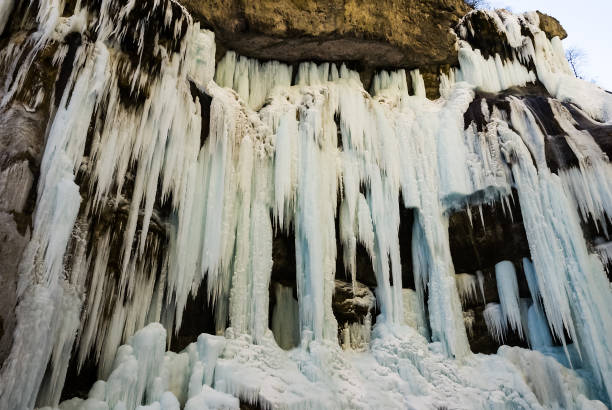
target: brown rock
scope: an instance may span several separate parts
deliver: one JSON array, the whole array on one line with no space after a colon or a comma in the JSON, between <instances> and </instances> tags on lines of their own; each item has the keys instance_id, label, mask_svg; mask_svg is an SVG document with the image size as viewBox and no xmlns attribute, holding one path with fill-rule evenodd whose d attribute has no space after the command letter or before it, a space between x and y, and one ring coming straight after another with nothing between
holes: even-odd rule
<instances>
[{"instance_id":1,"label":"brown rock","mask_svg":"<svg viewBox=\"0 0 612 410\"><path fill-rule=\"evenodd\" d=\"M202 25L215 31L220 53L229 48L243 55L263 59L273 59L291 63L305 60L354 62L364 67L391 68L411 68L426 65L456 64L455 36L450 29L469 9L462 0L344 0L340 1L284 0L264 0L253 2L242 0L181 0L187 8Z\"/></svg>"},{"instance_id":2,"label":"brown rock","mask_svg":"<svg viewBox=\"0 0 612 410\"><path fill-rule=\"evenodd\" d=\"M335 287L332 304L334 314L339 323L350 322L348 323L362 322L364 318L369 312L373 312L376 304L376 300L373 292L366 286L360 282L356 282L354 289L351 283L345 282L341 280L335 280Z\"/></svg>"},{"instance_id":3,"label":"brown rock","mask_svg":"<svg viewBox=\"0 0 612 410\"><path fill-rule=\"evenodd\" d=\"M552 38L556 36L563 40L567 37L567 33L558 20L555 18L540 12L541 11L537 11L540 21L540 29L546 33L548 38Z\"/></svg>"}]
</instances>

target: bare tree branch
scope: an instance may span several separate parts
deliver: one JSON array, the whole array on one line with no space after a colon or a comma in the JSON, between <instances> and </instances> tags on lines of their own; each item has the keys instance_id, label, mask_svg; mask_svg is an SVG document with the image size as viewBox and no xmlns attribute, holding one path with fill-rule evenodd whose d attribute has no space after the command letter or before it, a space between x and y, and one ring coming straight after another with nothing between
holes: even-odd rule
<instances>
[{"instance_id":1,"label":"bare tree branch","mask_svg":"<svg viewBox=\"0 0 612 410\"><path fill-rule=\"evenodd\" d=\"M586 53L581 49L577 47L571 47L566 50L566 58L576 77L579 78L584 79L582 72L582 68L586 61L587 57Z\"/></svg>"},{"instance_id":2,"label":"bare tree branch","mask_svg":"<svg viewBox=\"0 0 612 410\"><path fill-rule=\"evenodd\" d=\"M485 0L465 0L465 3L469 5L471 7L475 9L487 9L491 8L490 4Z\"/></svg>"}]
</instances>

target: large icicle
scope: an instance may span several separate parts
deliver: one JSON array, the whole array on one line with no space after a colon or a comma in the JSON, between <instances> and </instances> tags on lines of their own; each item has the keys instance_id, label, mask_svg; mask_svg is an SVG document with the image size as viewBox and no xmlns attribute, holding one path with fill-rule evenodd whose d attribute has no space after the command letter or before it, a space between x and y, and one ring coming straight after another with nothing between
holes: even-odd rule
<instances>
[{"instance_id":1,"label":"large icicle","mask_svg":"<svg viewBox=\"0 0 612 410\"><path fill-rule=\"evenodd\" d=\"M612 334L612 318L608 307L612 302L612 296L602 265L594 255L589 255L583 239L576 208L563 189L560 179L545 167L537 171L532 161L532 157L522 139L529 140L534 137L534 133L517 135L504 123L500 123L499 131L507 158L511 162L518 193L540 293L551 330L556 337L565 341L564 330L565 328L579 348L593 372L599 386L607 391L608 398L612 397L612 387L609 376L612 369L612 357L607 341Z\"/></svg>"},{"instance_id":2,"label":"large icicle","mask_svg":"<svg viewBox=\"0 0 612 410\"><path fill-rule=\"evenodd\" d=\"M514 266L511 261L503 261L495 265L496 279L502 315L502 320L507 322L511 328L517 332L522 339L524 336L521 318L520 303L516 273Z\"/></svg>"},{"instance_id":3,"label":"large icicle","mask_svg":"<svg viewBox=\"0 0 612 410\"><path fill-rule=\"evenodd\" d=\"M108 77L107 65L109 56L107 48L100 44L86 48L82 48L77 60L78 69L72 79L73 89L71 94L65 92L48 137L47 147L41 165L41 177L39 181L37 206L34 218L34 227L31 240L25 252L20 268L20 279L18 285L19 305L17 309L18 326L15 330L15 338L10 355L2 368L0 392L0 407L33 408L46 366L54 346L50 343L40 345L41 341L56 341L57 332L62 332L61 308L64 296L63 258L77 217L81 200L78 187L74 181L76 171L79 167L85 146L87 128L98 97L103 90ZM61 344L56 349L64 350L62 337L57 339Z\"/></svg>"}]
</instances>

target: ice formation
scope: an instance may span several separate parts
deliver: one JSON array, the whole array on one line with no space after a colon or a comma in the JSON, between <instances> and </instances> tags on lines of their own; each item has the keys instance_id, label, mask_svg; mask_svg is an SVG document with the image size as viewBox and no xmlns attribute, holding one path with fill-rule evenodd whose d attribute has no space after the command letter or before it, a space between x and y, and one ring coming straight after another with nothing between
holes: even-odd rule
<instances>
[{"instance_id":1,"label":"ice formation","mask_svg":"<svg viewBox=\"0 0 612 410\"><path fill-rule=\"evenodd\" d=\"M484 302L485 299L483 285L484 287L484 279L481 271L479 275L474 275L466 273L460 273L455 276L457 284L457 288L461 299L464 303L468 301L476 301L479 295L478 292L480 292L480 296Z\"/></svg>"},{"instance_id":2,"label":"ice formation","mask_svg":"<svg viewBox=\"0 0 612 410\"><path fill-rule=\"evenodd\" d=\"M21 49L10 50L2 58L25 61L9 76L3 104L20 88L32 58L49 42L59 42L70 33L96 32L95 40L85 37L75 52L74 66L48 131L31 240L21 266L14 347L0 374L0 408L17 409L48 406L65 409L239 409L239 400L268 408L603 408L612 398L612 294L601 263L583 240L579 219L593 218L602 225L612 217L610 164L587 131L577 129L564 103L571 102L595 122L612 122L612 95L571 76L558 38L548 39L539 28L537 13L516 16L504 11L485 13L506 39L513 58L497 55L485 59L468 41L475 36L468 16L458 28L460 67L442 76L439 100L427 101L420 71L378 72L369 95L356 73L343 65L302 62L294 75L290 66L277 62L262 63L228 52L214 71L214 34L200 28L179 4L171 0L141 3L150 8L145 18L134 2L103 0L96 6L78 3L69 18L63 1L31 2L38 8L37 29ZM572 370L538 351L502 347L497 355L472 355L467 335L474 317L462 311L461 300L484 299L484 275L455 275L449 242L449 214L459 208L499 200L508 205L513 187L518 195L532 259L523 263L532 297L530 309L519 298L514 266L506 260L495 267L500 304L489 303L483 312L488 328L501 341L508 327L527 336L533 348L550 347L552 336L580 352ZM548 102L580 165L554 174L546 163L545 136L528 106L518 97L505 97L506 110L481 104L486 127L464 126L464 114L479 92L496 92L538 80L553 97ZM336 276L347 273L355 287L357 245L366 250L374 269L379 316L339 330L332 306ZM217 335L203 334L180 353L166 352L169 333L179 331L187 302L202 286L215 309ZM289 288L275 287L276 306L269 312L273 240L276 231L295 232L297 301ZM81 366L88 358L98 363L100 379L85 398L59 402L70 356ZM401 260L399 240L400 207L413 208L412 260ZM402 289L402 264L413 263L415 290ZM65 43L56 49L58 65L68 53ZM208 127L204 122L205 98L211 98ZM136 48L137 63L120 50ZM340 257L347 272L335 272Z\"/></svg>"},{"instance_id":3,"label":"ice formation","mask_svg":"<svg viewBox=\"0 0 612 410\"><path fill-rule=\"evenodd\" d=\"M521 338L523 337L523 331L522 327L520 303L516 273L514 266L511 261L502 261L495 266L497 286L500 300L501 316L501 320L507 323L510 328L518 332Z\"/></svg>"}]
</instances>

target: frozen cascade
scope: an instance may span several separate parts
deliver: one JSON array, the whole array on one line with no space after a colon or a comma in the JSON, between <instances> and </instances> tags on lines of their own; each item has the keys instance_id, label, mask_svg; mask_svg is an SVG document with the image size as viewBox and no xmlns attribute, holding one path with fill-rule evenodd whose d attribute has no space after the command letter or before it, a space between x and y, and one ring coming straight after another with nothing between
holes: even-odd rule
<instances>
[{"instance_id":1,"label":"frozen cascade","mask_svg":"<svg viewBox=\"0 0 612 410\"><path fill-rule=\"evenodd\" d=\"M74 85L73 95L68 103L66 95L62 100L62 106L49 133L47 146L41 166L41 178L39 182L36 215L32 237L20 266L20 278L18 289L21 299L17 312L19 326L15 331L15 346L2 369L2 386L0 390L0 407L32 408L47 364L53 350L54 360L64 348L66 338L74 337L77 325L66 322L78 315L79 305L69 304L67 311L62 311L63 300L70 299L71 285L63 275L63 259L79 209L81 199L78 186L74 182L75 170L79 168L85 143L85 133L98 96L102 91L107 78L108 53L104 47L92 46L77 57L82 66ZM63 383L52 379L52 397L58 399ZM39 343L45 340L58 340L58 345L47 344L40 350ZM29 360L22 359L29 356Z\"/></svg>"},{"instance_id":2,"label":"frozen cascade","mask_svg":"<svg viewBox=\"0 0 612 410\"><path fill-rule=\"evenodd\" d=\"M72 349L80 366L89 359L98 363L99 378L86 398L62 402L62 409L118 409L239 408L239 399L266 408L547 408L602 408L612 395L611 292L600 261L586 250L578 217L610 218L609 159L597 150L590 133L578 130L564 106L551 99L550 106L582 165L557 176L547 168L543 133L523 100L508 96L509 113L481 104L485 128L464 124L464 114L478 91L494 92L540 80L557 99L572 102L595 121L610 121L612 100L594 86L569 77L558 39L548 40L538 27L537 16L490 12L516 55L510 62L497 55L486 60L464 37L459 43L460 69L451 71L441 85L441 99L426 100L424 80L417 69L409 73L414 95L409 94L405 70L376 74L370 95L364 90L358 74L344 65L301 63L294 79L291 67L275 61L264 63L228 52L214 72L215 39L172 0L155 1L147 17L133 19L134 4L105 0L96 6L76 6L73 18L63 18L65 2L40 2L31 60L46 43L96 27L96 42L85 40L77 48L73 71L50 125L41 169L32 237L20 267L18 322L12 351L0 374L0 408L58 407ZM512 187L517 189L533 262L523 261L534 304L519 299L515 270L508 260L497 265L496 275L501 304L487 304L483 315L490 332L500 341L509 326L528 337L533 348L550 346L550 331L561 340L568 332L585 365L578 372L539 352L502 347L497 355L471 355L467 334L473 315L462 311L461 301L477 299L478 287L484 302L484 275L456 275L449 245L449 214L455 210L500 199L507 204ZM342 329L347 338L339 341L332 303L339 256L355 285L357 244L364 246L374 269L379 316ZM217 336L203 334L180 353L166 352L171 333L179 330L187 301L205 285L206 298L215 306ZM295 231L297 302L289 288L275 288L276 308L269 313L274 231ZM399 240L400 207L413 208L412 261L401 261ZM402 289L402 263L413 263L416 290ZM203 95L211 96L209 134L202 141ZM26 63L5 90L6 102L22 84ZM138 49L138 65L120 51L125 40ZM154 48L144 43L146 29L156 31ZM533 39L522 35L523 25L533 31ZM66 50L60 47L55 60L60 61ZM99 222L117 217L117 225ZM157 212L166 203L168 216ZM533 61L536 71L525 68Z\"/></svg>"},{"instance_id":3,"label":"frozen cascade","mask_svg":"<svg viewBox=\"0 0 612 410\"><path fill-rule=\"evenodd\" d=\"M612 297L602 265L595 255L589 254L582 236L576 208L563 189L560 179L544 167L537 172L531 156L519 135L509 129L507 124L501 123L500 134L507 156L516 159L512 166L535 269L539 290L551 330L561 340L565 341L564 328L568 332L581 351L586 362L590 367L599 386L607 392L608 397L612 396L609 374L612 369L612 357L605 341L612 332L610 312L606 307L612 302ZM530 139L538 136L525 133L523 138ZM550 220L547 224L538 223L542 218ZM589 318L574 321L572 317ZM566 221L562 225L553 221Z\"/></svg>"},{"instance_id":4,"label":"frozen cascade","mask_svg":"<svg viewBox=\"0 0 612 410\"><path fill-rule=\"evenodd\" d=\"M546 88L550 94L560 101L566 101L574 103L596 121L607 122L612 121L612 95L594 84L587 83L575 77L566 59L561 41L557 36L549 40L539 26L540 22L538 14L534 12L517 15L503 9L492 11L474 11L464 17L457 30L460 38L459 45L460 70L453 74L457 81L467 81L484 91L493 92L499 91L539 80ZM470 14L483 13L499 32L509 47L512 58L504 60L502 56L496 55L485 61L479 49L474 50L470 43L468 34L477 35L471 27ZM527 68L532 63L535 68L535 73ZM523 35L526 31L530 35Z\"/></svg>"}]
</instances>

